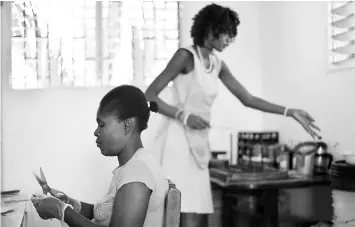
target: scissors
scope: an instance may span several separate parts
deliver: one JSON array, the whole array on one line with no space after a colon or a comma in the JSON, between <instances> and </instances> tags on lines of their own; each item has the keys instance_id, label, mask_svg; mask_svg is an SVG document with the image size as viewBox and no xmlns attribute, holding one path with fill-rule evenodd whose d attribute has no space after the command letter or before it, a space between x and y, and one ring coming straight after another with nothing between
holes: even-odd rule
<instances>
[{"instance_id":1,"label":"scissors","mask_svg":"<svg viewBox=\"0 0 355 227\"><path fill-rule=\"evenodd\" d=\"M40 173L41 177L39 177L35 172L34 175L35 177L38 182L42 188L44 196L45 195L47 195L47 193L48 193L54 196L62 201L66 203L69 203L69 197L63 193L55 190L52 190L49 186L42 170L40 166Z\"/></svg>"},{"instance_id":2,"label":"scissors","mask_svg":"<svg viewBox=\"0 0 355 227\"><path fill-rule=\"evenodd\" d=\"M43 192L43 194L47 195L47 193L50 193L51 194L52 189L49 187L47 181L41 168L40 166L40 173L41 177L39 177L35 172L34 175L35 177L38 182L42 188Z\"/></svg>"}]
</instances>

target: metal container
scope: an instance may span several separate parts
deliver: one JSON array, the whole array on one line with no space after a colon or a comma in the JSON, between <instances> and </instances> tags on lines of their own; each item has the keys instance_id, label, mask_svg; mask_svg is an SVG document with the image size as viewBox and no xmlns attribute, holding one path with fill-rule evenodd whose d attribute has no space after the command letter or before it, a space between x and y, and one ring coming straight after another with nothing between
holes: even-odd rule
<instances>
[{"instance_id":1,"label":"metal container","mask_svg":"<svg viewBox=\"0 0 355 227\"><path fill-rule=\"evenodd\" d=\"M313 175L314 171L315 161L315 156L317 149L316 150L317 146L314 142L304 142L299 144L294 148L293 155L293 166L295 170L302 174L307 175Z\"/></svg>"},{"instance_id":2,"label":"metal container","mask_svg":"<svg viewBox=\"0 0 355 227\"><path fill-rule=\"evenodd\" d=\"M327 144L321 141L315 142L316 144L316 148L315 161L315 165L314 167L315 173L319 174L323 174L328 173L328 171L330 167L333 160L333 156L329 153L327 151Z\"/></svg>"},{"instance_id":3,"label":"metal container","mask_svg":"<svg viewBox=\"0 0 355 227\"><path fill-rule=\"evenodd\" d=\"M287 171L291 169L292 169L292 156L293 158L292 150L287 147L286 145L281 144L279 145L274 147L274 155L276 156L275 160L276 164L276 167L281 170Z\"/></svg>"}]
</instances>

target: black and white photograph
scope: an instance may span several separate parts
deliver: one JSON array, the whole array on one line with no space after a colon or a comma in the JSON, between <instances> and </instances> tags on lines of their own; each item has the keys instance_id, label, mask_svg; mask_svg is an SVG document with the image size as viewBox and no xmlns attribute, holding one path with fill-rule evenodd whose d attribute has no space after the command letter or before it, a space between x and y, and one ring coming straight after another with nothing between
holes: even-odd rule
<instances>
[{"instance_id":1,"label":"black and white photograph","mask_svg":"<svg viewBox=\"0 0 355 227\"><path fill-rule=\"evenodd\" d=\"M16 1L0 1L0 131L1 227L348 227L355 226L355 139L355 57L355 1L251 1L101 0L20 0Z\"/></svg>"}]
</instances>

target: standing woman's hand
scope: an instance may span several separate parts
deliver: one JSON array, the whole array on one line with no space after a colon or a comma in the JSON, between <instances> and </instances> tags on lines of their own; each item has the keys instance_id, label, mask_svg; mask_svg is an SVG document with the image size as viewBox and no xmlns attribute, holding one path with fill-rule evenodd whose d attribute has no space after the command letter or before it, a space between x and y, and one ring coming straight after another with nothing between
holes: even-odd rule
<instances>
[{"instance_id":1,"label":"standing woman's hand","mask_svg":"<svg viewBox=\"0 0 355 227\"><path fill-rule=\"evenodd\" d=\"M197 130L203 130L210 127L210 126L209 122L205 120L199 116L192 114L188 114L188 116L187 116L184 113L181 117L181 121L186 124L186 126L192 129ZM187 117L186 121L185 119ZM185 120L186 122L184 122Z\"/></svg>"},{"instance_id":2,"label":"standing woman's hand","mask_svg":"<svg viewBox=\"0 0 355 227\"><path fill-rule=\"evenodd\" d=\"M315 121L313 117L310 116L306 111L298 109L289 109L288 112L287 116L288 115L294 118L306 131L307 132L311 135L313 139L317 139L321 138L315 130L320 131L319 127L314 124Z\"/></svg>"}]
</instances>

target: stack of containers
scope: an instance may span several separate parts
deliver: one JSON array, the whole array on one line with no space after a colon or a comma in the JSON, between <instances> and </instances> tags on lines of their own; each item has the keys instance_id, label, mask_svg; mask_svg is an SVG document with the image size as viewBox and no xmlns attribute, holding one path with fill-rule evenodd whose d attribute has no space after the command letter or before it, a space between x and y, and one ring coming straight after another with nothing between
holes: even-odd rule
<instances>
[{"instance_id":1,"label":"stack of containers","mask_svg":"<svg viewBox=\"0 0 355 227\"><path fill-rule=\"evenodd\" d=\"M332 164L329 172L330 176L332 189L333 207L333 227L346 227L355 226L355 158L352 162L352 158L355 157L355 153L349 156L347 154L344 161L337 161Z\"/></svg>"}]
</instances>

